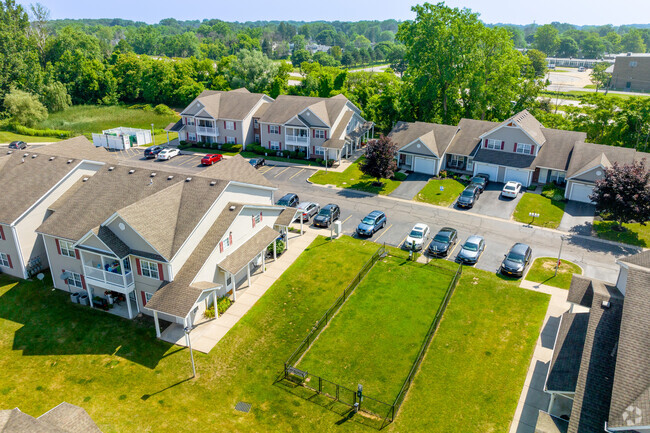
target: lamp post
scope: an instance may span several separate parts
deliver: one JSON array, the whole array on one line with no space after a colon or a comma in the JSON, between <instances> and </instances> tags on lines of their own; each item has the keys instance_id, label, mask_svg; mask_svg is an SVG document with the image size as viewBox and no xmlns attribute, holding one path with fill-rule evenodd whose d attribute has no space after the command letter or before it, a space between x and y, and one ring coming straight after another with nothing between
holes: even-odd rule
<instances>
[{"instance_id":1,"label":"lamp post","mask_svg":"<svg viewBox=\"0 0 650 433\"><path fill-rule=\"evenodd\" d=\"M561 243L558 255L558 259L556 263L555 272L554 276L557 276L557 274L560 262L561 253L564 240L568 237L564 235L562 235L561 238Z\"/></svg>"},{"instance_id":2,"label":"lamp post","mask_svg":"<svg viewBox=\"0 0 650 433\"><path fill-rule=\"evenodd\" d=\"M153 144L155 147L155 140L154 129L154 125L152 122L151 126L152 134L152 138Z\"/></svg>"},{"instance_id":3,"label":"lamp post","mask_svg":"<svg viewBox=\"0 0 650 433\"><path fill-rule=\"evenodd\" d=\"M192 369L192 374L193 379L196 376L194 359L193 356L193 351L192 349L190 335L191 327L185 327L184 330L186 337L189 349L190 349L190 353Z\"/></svg>"},{"instance_id":4,"label":"lamp post","mask_svg":"<svg viewBox=\"0 0 650 433\"><path fill-rule=\"evenodd\" d=\"M534 222L535 218L537 218L541 215L539 213L531 212L530 211L529 216L533 217L532 218L531 223L530 222L529 227L530 225L531 227Z\"/></svg>"}]
</instances>

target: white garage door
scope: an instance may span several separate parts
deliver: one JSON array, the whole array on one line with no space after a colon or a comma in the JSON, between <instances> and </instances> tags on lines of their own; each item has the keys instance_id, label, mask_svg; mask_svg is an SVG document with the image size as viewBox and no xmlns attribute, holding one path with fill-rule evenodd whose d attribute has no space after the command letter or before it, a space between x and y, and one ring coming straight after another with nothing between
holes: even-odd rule
<instances>
[{"instance_id":1,"label":"white garage door","mask_svg":"<svg viewBox=\"0 0 650 433\"><path fill-rule=\"evenodd\" d=\"M431 158L427 158L415 157L414 160L414 166L413 171L418 173L422 173L426 174L435 175L435 160Z\"/></svg>"},{"instance_id":2,"label":"white garage door","mask_svg":"<svg viewBox=\"0 0 650 433\"><path fill-rule=\"evenodd\" d=\"M592 203L589 197L593 192L593 185L587 185L579 183L572 183L569 199L572 200L587 203Z\"/></svg>"},{"instance_id":3,"label":"white garage door","mask_svg":"<svg viewBox=\"0 0 650 433\"><path fill-rule=\"evenodd\" d=\"M498 166L489 165L478 163L474 163L474 175L479 174L488 174L490 182L496 182L498 175Z\"/></svg>"},{"instance_id":4,"label":"white garage door","mask_svg":"<svg viewBox=\"0 0 650 433\"><path fill-rule=\"evenodd\" d=\"M507 168L506 171L504 182L513 181L521 183L526 188L529 184L528 180L530 171L525 170L515 169L511 168Z\"/></svg>"}]
</instances>

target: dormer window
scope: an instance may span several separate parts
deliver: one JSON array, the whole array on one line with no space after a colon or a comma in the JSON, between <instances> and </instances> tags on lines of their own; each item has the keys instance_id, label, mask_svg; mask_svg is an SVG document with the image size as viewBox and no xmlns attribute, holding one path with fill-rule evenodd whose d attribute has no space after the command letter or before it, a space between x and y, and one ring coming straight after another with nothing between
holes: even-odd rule
<instances>
[{"instance_id":1,"label":"dormer window","mask_svg":"<svg viewBox=\"0 0 650 433\"><path fill-rule=\"evenodd\" d=\"M523 143L516 143L515 146L515 152L521 154L525 154L530 155L532 152L532 146L531 144Z\"/></svg>"}]
</instances>

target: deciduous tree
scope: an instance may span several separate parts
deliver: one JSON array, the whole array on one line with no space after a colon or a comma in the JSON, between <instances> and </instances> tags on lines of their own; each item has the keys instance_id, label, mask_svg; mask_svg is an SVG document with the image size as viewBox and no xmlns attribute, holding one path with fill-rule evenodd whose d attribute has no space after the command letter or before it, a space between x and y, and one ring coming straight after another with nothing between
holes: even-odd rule
<instances>
[{"instance_id":1,"label":"deciduous tree","mask_svg":"<svg viewBox=\"0 0 650 433\"><path fill-rule=\"evenodd\" d=\"M397 168L397 164L395 157L397 150L397 145L387 136L381 135L379 139L370 141L366 148L365 159L360 165L360 169L363 173L372 177L376 178L378 183L383 179L391 178Z\"/></svg>"},{"instance_id":2,"label":"deciduous tree","mask_svg":"<svg viewBox=\"0 0 650 433\"><path fill-rule=\"evenodd\" d=\"M4 106L10 116L12 121L25 126L32 126L36 123L47 118L48 114L47 110L39 100L38 97L22 90L12 89L5 97L4 102Z\"/></svg>"},{"instance_id":3,"label":"deciduous tree","mask_svg":"<svg viewBox=\"0 0 650 433\"><path fill-rule=\"evenodd\" d=\"M603 62L598 62L594 67L590 75L590 79L592 83L596 86L596 93L601 87L605 87L609 84L611 77L611 73L607 72L606 71L610 64Z\"/></svg>"}]
</instances>

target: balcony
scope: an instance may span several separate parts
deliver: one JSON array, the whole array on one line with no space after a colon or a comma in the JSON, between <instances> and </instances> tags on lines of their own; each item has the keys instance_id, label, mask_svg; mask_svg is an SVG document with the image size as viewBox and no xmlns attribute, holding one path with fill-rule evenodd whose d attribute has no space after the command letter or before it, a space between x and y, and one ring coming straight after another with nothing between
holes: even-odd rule
<instances>
[{"instance_id":1,"label":"balcony","mask_svg":"<svg viewBox=\"0 0 650 433\"><path fill-rule=\"evenodd\" d=\"M82 258L85 278L87 282L96 286L109 290L113 290L125 294L127 294L133 290L134 286L134 277L130 268L130 262L128 257L121 261L116 258L93 253L86 251L82 251Z\"/></svg>"},{"instance_id":2,"label":"balcony","mask_svg":"<svg viewBox=\"0 0 650 433\"><path fill-rule=\"evenodd\" d=\"M217 137L219 136L219 132L216 127L204 126L196 126L196 130L197 134Z\"/></svg>"}]
</instances>

